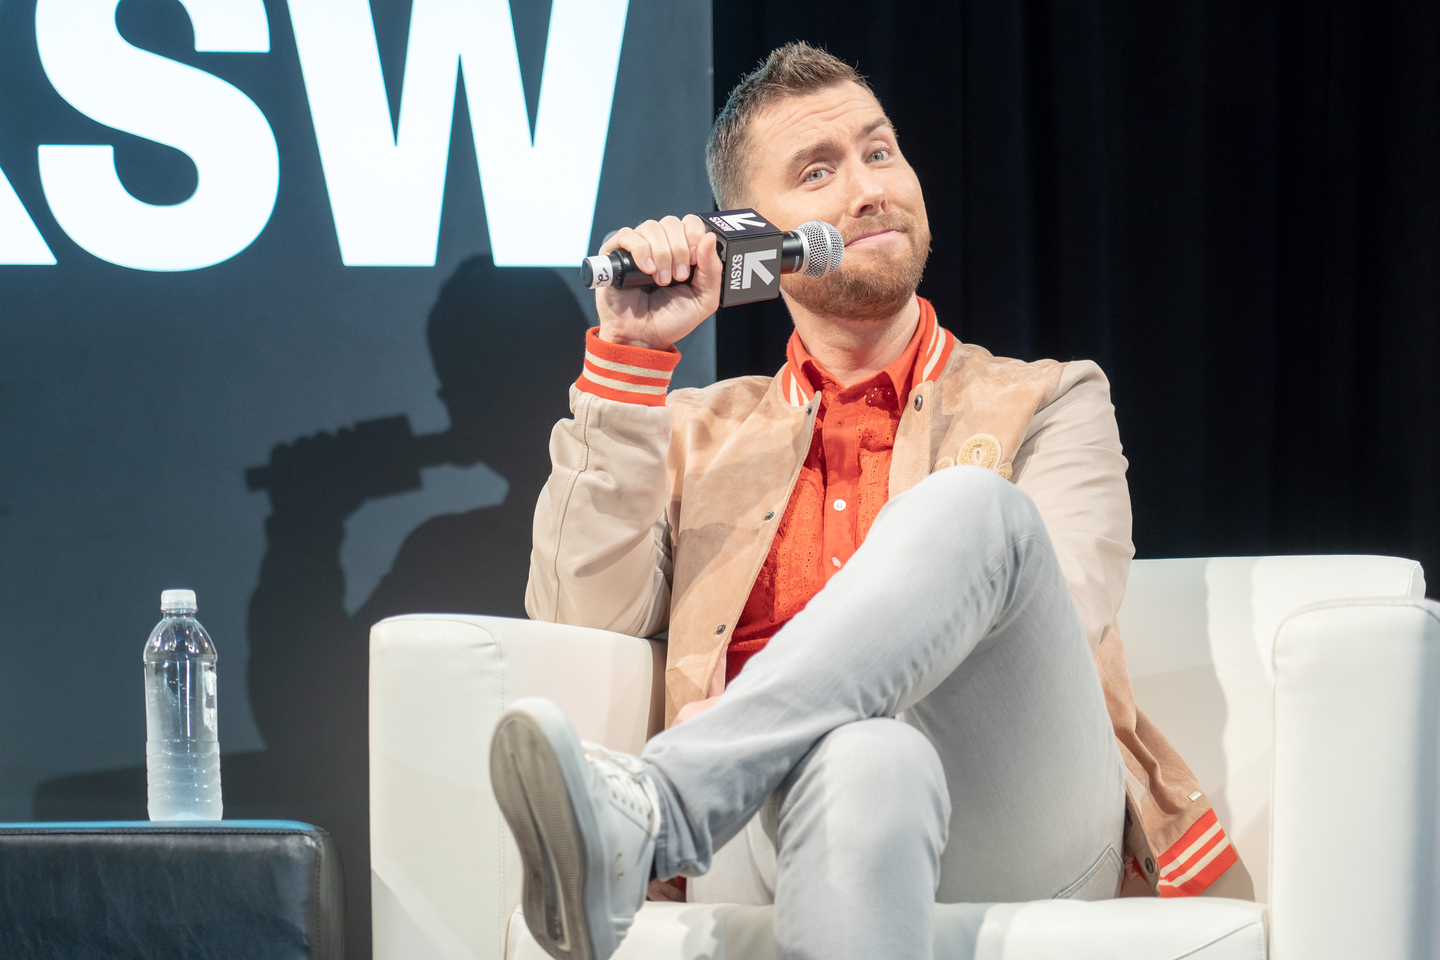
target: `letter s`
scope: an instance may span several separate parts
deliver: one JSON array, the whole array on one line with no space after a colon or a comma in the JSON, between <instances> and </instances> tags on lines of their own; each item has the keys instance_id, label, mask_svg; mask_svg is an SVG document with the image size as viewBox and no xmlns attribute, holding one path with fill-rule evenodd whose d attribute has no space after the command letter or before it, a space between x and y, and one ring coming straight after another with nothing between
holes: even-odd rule
<instances>
[{"instance_id":1,"label":"letter s","mask_svg":"<svg viewBox=\"0 0 1440 960\"><path fill-rule=\"evenodd\" d=\"M257 106L241 91L215 76L132 46L120 36L114 17L119 0L37 0L36 41L43 69L57 92L81 113L103 124L181 150L194 161L199 178L193 196L175 205L153 205L137 200L120 184L111 145L41 145L38 149L42 187L56 221L77 244L99 258L125 267L155 271L193 270L223 262L246 248L268 224L278 191L279 159L273 132ZM263 0L181 0L193 24L197 52L269 52L269 32Z\"/></svg>"}]
</instances>

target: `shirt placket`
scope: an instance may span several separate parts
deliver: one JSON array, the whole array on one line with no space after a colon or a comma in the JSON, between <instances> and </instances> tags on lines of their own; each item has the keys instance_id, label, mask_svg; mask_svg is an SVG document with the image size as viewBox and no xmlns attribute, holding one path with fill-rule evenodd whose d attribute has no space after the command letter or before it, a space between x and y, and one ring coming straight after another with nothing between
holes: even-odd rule
<instances>
[{"instance_id":1,"label":"shirt placket","mask_svg":"<svg viewBox=\"0 0 1440 960\"><path fill-rule=\"evenodd\" d=\"M825 499L823 509L824 550L826 583L840 570L856 550L856 504L858 500L860 469L858 441L860 406L852 399L847 402L840 402L828 411L822 426L822 438L825 455Z\"/></svg>"}]
</instances>

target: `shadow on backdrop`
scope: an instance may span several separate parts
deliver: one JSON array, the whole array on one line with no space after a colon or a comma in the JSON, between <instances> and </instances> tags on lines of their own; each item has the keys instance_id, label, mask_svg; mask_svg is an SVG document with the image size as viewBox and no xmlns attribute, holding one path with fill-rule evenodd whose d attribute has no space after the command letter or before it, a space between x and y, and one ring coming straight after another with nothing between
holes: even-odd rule
<instances>
[{"instance_id":1,"label":"shadow on backdrop","mask_svg":"<svg viewBox=\"0 0 1440 960\"><path fill-rule=\"evenodd\" d=\"M549 472L548 437L554 422L567 414L567 389L579 370L586 319L565 284L549 269L495 267L488 255L465 260L443 287L429 317L426 336L451 424L444 433L416 437L402 415L276 445L269 464L246 472L250 487L267 490L272 510L266 522L267 549L250 605L248 693L267 750L222 756L225 818L288 818L317 824L336 837L344 861L347 896L347 957L370 957L367 728L368 636L370 625L388 616L414 612L478 613L522 617L534 504ZM343 551L348 521L367 503L397 500L424 488L427 467L476 468L486 477L503 476L503 503L429 517L408 532L388 571L354 612L347 611ZM51 779L36 788L35 815L38 820L145 819L145 770L137 767Z\"/></svg>"}]
</instances>

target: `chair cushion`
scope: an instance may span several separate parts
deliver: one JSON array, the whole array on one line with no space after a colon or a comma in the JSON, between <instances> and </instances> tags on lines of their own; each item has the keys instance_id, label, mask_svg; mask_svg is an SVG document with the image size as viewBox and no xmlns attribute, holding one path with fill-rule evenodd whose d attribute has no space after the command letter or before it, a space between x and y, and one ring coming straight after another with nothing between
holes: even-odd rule
<instances>
[{"instance_id":1,"label":"chair cushion","mask_svg":"<svg viewBox=\"0 0 1440 960\"><path fill-rule=\"evenodd\" d=\"M1177 899L1134 898L1092 902L1053 900L1007 904L938 904L935 916L935 960L1241 960L1255 960L1266 955L1265 906L1245 901L1201 897ZM645 904L613 960L774 960L772 906L651 903ZM547 956L531 935L518 908L510 922L506 960L547 960Z\"/></svg>"},{"instance_id":2,"label":"chair cushion","mask_svg":"<svg viewBox=\"0 0 1440 960\"><path fill-rule=\"evenodd\" d=\"M0 824L0 955L5 960L53 960L57 958L186 960L339 960L343 955L343 886L338 855L331 837L318 827L287 821L141 822Z\"/></svg>"}]
</instances>

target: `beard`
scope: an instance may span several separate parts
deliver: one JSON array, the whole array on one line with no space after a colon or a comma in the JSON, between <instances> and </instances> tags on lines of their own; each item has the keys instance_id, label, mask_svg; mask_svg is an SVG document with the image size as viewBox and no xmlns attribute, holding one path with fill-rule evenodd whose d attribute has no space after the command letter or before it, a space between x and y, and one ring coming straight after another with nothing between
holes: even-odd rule
<instances>
[{"instance_id":1,"label":"beard","mask_svg":"<svg viewBox=\"0 0 1440 960\"><path fill-rule=\"evenodd\" d=\"M847 320L874 321L889 319L906 306L917 291L930 250L931 235L926 220L896 211L856 221L843 236L846 243L862 235L885 229L897 230L908 243L907 249L894 253L882 260L861 265L844 262L836 273L821 279L789 274L782 279L782 289L787 296L814 313Z\"/></svg>"}]
</instances>

